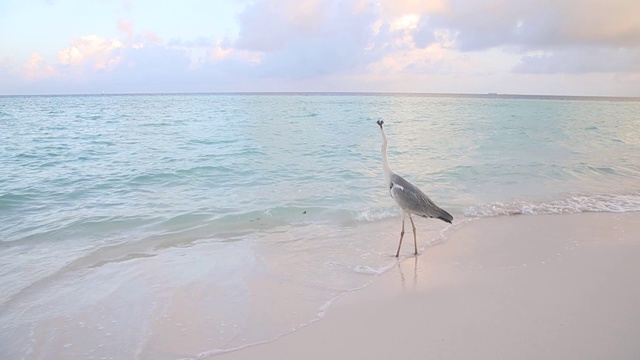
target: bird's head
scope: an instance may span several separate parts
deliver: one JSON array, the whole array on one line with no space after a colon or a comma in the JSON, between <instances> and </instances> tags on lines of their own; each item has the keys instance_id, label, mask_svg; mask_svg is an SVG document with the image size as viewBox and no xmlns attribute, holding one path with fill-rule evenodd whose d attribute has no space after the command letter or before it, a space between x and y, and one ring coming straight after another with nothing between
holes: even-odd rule
<instances>
[{"instance_id":1,"label":"bird's head","mask_svg":"<svg viewBox=\"0 0 640 360\"><path fill-rule=\"evenodd\" d=\"M377 123L380 127L382 130L384 122L383 120L382 120L378 120Z\"/></svg>"}]
</instances>

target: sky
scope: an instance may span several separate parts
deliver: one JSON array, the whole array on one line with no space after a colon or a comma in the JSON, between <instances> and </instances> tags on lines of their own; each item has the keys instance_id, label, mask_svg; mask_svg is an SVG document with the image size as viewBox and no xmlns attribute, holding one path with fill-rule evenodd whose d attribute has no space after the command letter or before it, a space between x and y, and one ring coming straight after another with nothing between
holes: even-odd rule
<instances>
[{"instance_id":1,"label":"sky","mask_svg":"<svg viewBox=\"0 0 640 360\"><path fill-rule=\"evenodd\" d=\"M226 92L354 92L489 93L555 95L621 96L640 97L640 0L244 0L0 0L0 95L55 94Z\"/></svg>"}]
</instances>

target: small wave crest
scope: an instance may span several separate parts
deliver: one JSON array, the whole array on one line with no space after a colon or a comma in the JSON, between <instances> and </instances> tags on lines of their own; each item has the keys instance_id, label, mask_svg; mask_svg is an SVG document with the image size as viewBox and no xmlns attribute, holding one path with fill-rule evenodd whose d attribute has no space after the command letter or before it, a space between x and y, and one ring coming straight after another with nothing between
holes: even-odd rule
<instances>
[{"instance_id":1,"label":"small wave crest","mask_svg":"<svg viewBox=\"0 0 640 360\"><path fill-rule=\"evenodd\" d=\"M537 203L517 200L512 202L505 203L501 202L495 202L474 206L467 208L462 212L468 217L484 217L514 215L562 214L592 212L611 212L615 213L640 211L640 194L633 194L631 195L573 195L564 199L547 202Z\"/></svg>"},{"instance_id":2,"label":"small wave crest","mask_svg":"<svg viewBox=\"0 0 640 360\"><path fill-rule=\"evenodd\" d=\"M384 219L393 217L397 217L399 214L399 209L392 207L386 207L382 208L370 208L359 211L352 215L354 215L356 221L367 222L373 222Z\"/></svg>"}]
</instances>

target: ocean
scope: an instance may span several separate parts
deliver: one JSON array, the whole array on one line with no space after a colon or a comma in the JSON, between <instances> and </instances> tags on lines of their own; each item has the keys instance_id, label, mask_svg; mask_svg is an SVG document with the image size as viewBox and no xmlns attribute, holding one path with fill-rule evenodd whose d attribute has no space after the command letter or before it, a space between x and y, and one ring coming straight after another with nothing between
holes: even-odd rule
<instances>
[{"instance_id":1,"label":"ocean","mask_svg":"<svg viewBox=\"0 0 640 360\"><path fill-rule=\"evenodd\" d=\"M400 230L400 213L384 185L380 151L382 140L376 120L384 120L389 143L389 160L394 171L421 188L434 202L455 216L453 225L430 219L415 219L420 253L447 241L447 232L463 221L481 221L486 217L592 212L640 212L640 99L481 95L375 94L196 94L56 96L0 96L0 359L174 358L213 354L271 340L320 320L335 299L375 282L377 277L397 264L395 253ZM162 349L163 338L182 337L196 343L197 353L172 354ZM414 257L410 230L399 260Z\"/></svg>"}]
</instances>

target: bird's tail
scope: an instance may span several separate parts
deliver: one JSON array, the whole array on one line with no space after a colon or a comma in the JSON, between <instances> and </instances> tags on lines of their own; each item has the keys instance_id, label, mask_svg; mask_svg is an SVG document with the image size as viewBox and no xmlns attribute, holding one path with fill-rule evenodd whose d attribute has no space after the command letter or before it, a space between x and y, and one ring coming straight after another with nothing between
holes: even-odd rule
<instances>
[{"instance_id":1,"label":"bird's tail","mask_svg":"<svg viewBox=\"0 0 640 360\"><path fill-rule=\"evenodd\" d=\"M444 210L440 208L438 209L439 211L437 217L439 219L446 222L451 224L453 219L453 217L451 214Z\"/></svg>"}]
</instances>

